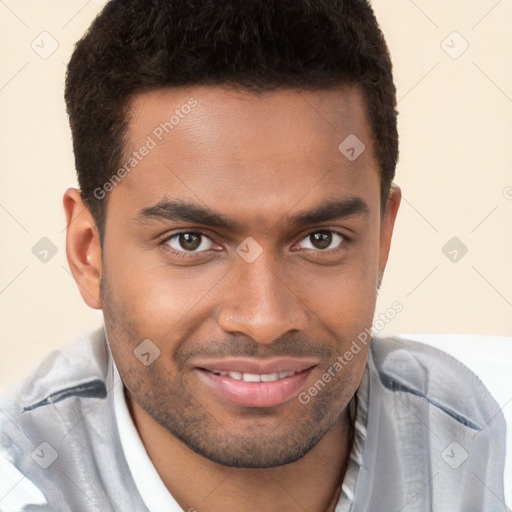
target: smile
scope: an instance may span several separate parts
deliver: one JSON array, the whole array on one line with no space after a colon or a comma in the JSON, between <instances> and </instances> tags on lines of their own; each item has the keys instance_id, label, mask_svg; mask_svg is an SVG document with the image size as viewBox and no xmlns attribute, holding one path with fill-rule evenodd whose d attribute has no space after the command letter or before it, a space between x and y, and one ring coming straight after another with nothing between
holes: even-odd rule
<instances>
[{"instance_id":1,"label":"smile","mask_svg":"<svg viewBox=\"0 0 512 512\"><path fill-rule=\"evenodd\" d=\"M304 387L307 380L316 365L309 362L288 362L278 361L268 364L263 364L251 361L244 364L239 361L231 361L230 363L220 362L195 368L196 373L202 383L206 388L207 393L211 393L218 398L231 404L248 407L272 407L289 401L296 397Z\"/></svg>"}]
</instances>

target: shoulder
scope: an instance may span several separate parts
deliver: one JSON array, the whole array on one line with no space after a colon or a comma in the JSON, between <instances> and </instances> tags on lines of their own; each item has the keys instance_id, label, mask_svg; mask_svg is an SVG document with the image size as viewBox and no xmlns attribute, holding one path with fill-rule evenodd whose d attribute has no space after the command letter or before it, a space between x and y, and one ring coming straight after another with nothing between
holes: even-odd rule
<instances>
[{"instance_id":1,"label":"shoulder","mask_svg":"<svg viewBox=\"0 0 512 512\"><path fill-rule=\"evenodd\" d=\"M63 349L51 352L44 359L32 372L14 385L0 398L0 404L3 409L7 409L16 415L36 409L41 406L60 401L72 395L83 396L98 396L105 392L105 381L108 369L109 350L107 345L103 327L72 339Z\"/></svg>"},{"instance_id":2,"label":"shoulder","mask_svg":"<svg viewBox=\"0 0 512 512\"><path fill-rule=\"evenodd\" d=\"M0 482L0 496L5 496L1 504L7 510L21 510L28 506L45 505L47 501L43 491L44 469L52 464L57 453L52 447L57 445L52 437L50 446L46 443L41 444L39 438L55 431L53 437L58 438L63 433L55 426L62 425L66 421L62 415L66 410L79 417L80 400L71 400L66 403L66 399L77 397L84 399L106 397L106 378L108 369L109 353L103 327L71 340L63 349L51 352L32 372L10 388L0 399ZM41 469L32 462L36 461L40 465ZM54 408L54 404L65 407Z\"/></svg>"},{"instance_id":3,"label":"shoulder","mask_svg":"<svg viewBox=\"0 0 512 512\"><path fill-rule=\"evenodd\" d=\"M432 406L437 408L466 426L481 431L501 409L480 379L464 364L447 353L423 343L396 337L373 338L370 353L370 357L382 385L390 392L417 396Z\"/></svg>"}]
</instances>

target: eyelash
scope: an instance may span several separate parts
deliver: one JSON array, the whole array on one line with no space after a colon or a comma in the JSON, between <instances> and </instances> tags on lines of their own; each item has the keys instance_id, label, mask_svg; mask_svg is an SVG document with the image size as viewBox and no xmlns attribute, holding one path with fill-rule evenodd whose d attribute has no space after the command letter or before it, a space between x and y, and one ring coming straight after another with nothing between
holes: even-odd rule
<instances>
[{"instance_id":1,"label":"eyelash","mask_svg":"<svg viewBox=\"0 0 512 512\"><path fill-rule=\"evenodd\" d=\"M190 230L186 231L181 231L166 237L158 243L163 247L179 258L186 259L194 258L196 254L200 254L207 251L194 252L178 251L166 244L171 240L183 234L191 234L200 235L208 239L213 242L210 236L206 233L200 230ZM319 250L307 249L309 251L313 250L315 252L329 254L335 254L346 249L347 244L351 243L352 239L340 231L333 229L318 229L308 233L301 238L299 242L314 234L322 232L323 233L335 234L343 238L343 241L337 249L324 250L318 249Z\"/></svg>"}]
</instances>

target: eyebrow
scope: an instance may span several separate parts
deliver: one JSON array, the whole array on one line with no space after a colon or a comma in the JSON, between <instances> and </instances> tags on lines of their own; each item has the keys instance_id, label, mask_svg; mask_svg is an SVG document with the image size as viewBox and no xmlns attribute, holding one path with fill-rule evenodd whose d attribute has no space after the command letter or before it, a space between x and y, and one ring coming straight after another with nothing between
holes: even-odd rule
<instances>
[{"instance_id":1,"label":"eyebrow","mask_svg":"<svg viewBox=\"0 0 512 512\"><path fill-rule=\"evenodd\" d=\"M240 233L244 231L243 225L239 222L209 208L181 199L165 199L152 206L143 208L136 215L134 219L138 224L145 224L151 220L174 221L182 221L206 225L212 227ZM367 217L371 210L362 198L354 196L340 199L333 199L312 209L299 212L290 217L286 215L285 219L291 227L299 228L307 225L330 221L358 215Z\"/></svg>"}]
</instances>

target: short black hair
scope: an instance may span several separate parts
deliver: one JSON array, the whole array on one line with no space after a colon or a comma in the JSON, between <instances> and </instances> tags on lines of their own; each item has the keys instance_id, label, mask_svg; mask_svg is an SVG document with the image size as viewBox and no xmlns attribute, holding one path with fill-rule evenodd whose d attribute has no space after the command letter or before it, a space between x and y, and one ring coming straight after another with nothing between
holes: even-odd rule
<instances>
[{"instance_id":1,"label":"short black hair","mask_svg":"<svg viewBox=\"0 0 512 512\"><path fill-rule=\"evenodd\" d=\"M68 66L65 90L65 97L72 133L76 167L82 198L94 217L102 240L107 201L95 192L115 174L122 162L130 101L137 93L159 88L193 85L233 85L255 93L286 88L302 90L323 90L346 84L357 84L362 90L381 178L381 204L385 206L398 159L396 92L392 75L392 64L385 40L368 0L110 0L76 46Z\"/></svg>"}]
</instances>

